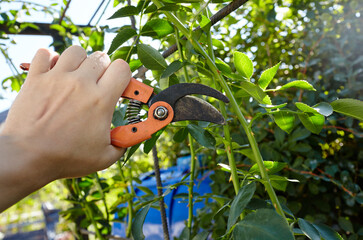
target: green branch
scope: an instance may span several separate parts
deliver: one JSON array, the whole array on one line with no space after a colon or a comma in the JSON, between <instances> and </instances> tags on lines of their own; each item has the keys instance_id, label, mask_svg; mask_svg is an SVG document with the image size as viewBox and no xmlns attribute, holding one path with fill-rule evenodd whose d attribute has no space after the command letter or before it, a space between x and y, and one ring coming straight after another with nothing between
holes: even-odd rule
<instances>
[{"instance_id":1,"label":"green branch","mask_svg":"<svg viewBox=\"0 0 363 240\"><path fill-rule=\"evenodd\" d=\"M259 168L264 185L273 205L278 213L285 218L286 224L288 224L284 213L274 190L271 183L265 167L263 161L263 159L259 150L256 139L255 140L252 130L248 126L248 124L242 113L236 100L231 90L216 66L213 60L209 56L201 45L192 37L190 33L180 21L173 13L166 11L162 12L167 16L168 20L172 22L189 40L193 46L206 60L209 67L212 71L217 80L224 90L227 96L230 100L230 104L234 111L246 134L253 152L255 160ZM158 0L152 0L153 3L159 8L163 7L163 3Z\"/></svg>"}]
</instances>

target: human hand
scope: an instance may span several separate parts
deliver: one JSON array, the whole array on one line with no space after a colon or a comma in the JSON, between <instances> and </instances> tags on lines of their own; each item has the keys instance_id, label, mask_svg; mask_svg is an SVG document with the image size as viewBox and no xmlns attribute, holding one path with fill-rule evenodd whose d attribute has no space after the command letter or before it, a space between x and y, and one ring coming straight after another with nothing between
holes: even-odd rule
<instances>
[{"instance_id":1,"label":"human hand","mask_svg":"<svg viewBox=\"0 0 363 240\"><path fill-rule=\"evenodd\" d=\"M57 54L44 49L38 50L31 64L27 79L12 106L10 110L1 135L11 137L24 153L32 156L31 165L28 161L24 166L35 166L43 174L50 173L48 182L59 178L82 176L108 167L124 154L125 149L115 147L111 145L110 136L110 127L114 106L128 84L131 77L131 72L128 64L121 60L117 60L111 63L109 57L104 53L96 52L87 57L85 50L77 46L71 46L59 58ZM22 163L18 163L18 168Z\"/></svg>"}]
</instances>

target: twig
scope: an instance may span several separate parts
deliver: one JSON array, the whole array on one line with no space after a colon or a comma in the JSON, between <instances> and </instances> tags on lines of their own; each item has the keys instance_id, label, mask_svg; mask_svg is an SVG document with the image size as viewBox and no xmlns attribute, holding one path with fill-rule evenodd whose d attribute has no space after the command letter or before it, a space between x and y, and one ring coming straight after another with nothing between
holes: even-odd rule
<instances>
[{"instance_id":1,"label":"twig","mask_svg":"<svg viewBox=\"0 0 363 240\"><path fill-rule=\"evenodd\" d=\"M338 126L323 126L324 129L332 128L341 130L352 133L360 137L363 137L363 134L358 133L354 131L353 130Z\"/></svg>"},{"instance_id":2,"label":"twig","mask_svg":"<svg viewBox=\"0 0 363 240\"><path fill-rule=\"evenodd\" d=\"M59 20L59 24L61 24L65 16L65 14L68 9L71 2L71 0L69 0L67 3L67 4L62 14L60 19Z\"/></svg>"},{"instance_id":3,"label":"twig","mask_svg":"<svg viewBox=\"0 0 363 240\"><path fill-rule=\"evenodd\" d=\"M105 0L101 0L103 1L101 2L96 10L89 21L87 25L90 25L92 21L100 9L103 4L104 4Z\"/></svg>"},{"instance_id":4,"label":"twig","mask_svg":"<svg viewBox=\"0 0 363 240\"><path fill-rule=\"evenodd\" d=\"M236 0L232 2L225 7L220 10L210 18L211 24L211 26L215 25L217 23L232 12L239 8L241 6L249 0ZM166 58L172 54L177 50L177 45L175 44L173 45L163 52L163 57ZM201 28L199 26L192 31L195 31ZM186 39L184 36L182 39Z\"/></svg>"},{"instance_id":5,"label":"twig","mask_svg":"<svg viewBox=\"0 0 363 240\"><path fill-rule=\"evenodd\" d=\"M169 234L167 220L165 206L163 195L161 179L160 174L159 159L158 159L156 146L154 145L152 149L154 164L155 176L156 180L158 197L160 198L159 203L160 207L160 211L162 223L163 230L164 236L164 240L168 240L170 239Z\"/></svg>"},{"instance_id":6,"label":"twig","mask_svg":"<svg viewBox=\"0 0 363 240\"><path fill-rule=\"evenodd\" d=\"M235 0L220 10L210 18L211 23L211 27L217 23L232 12L234 11L247 2L249 0ZM173 45L163 52L162 56L165 58L169 57L173 53L178 50L178 48L176 44ZM136 78L142 78L148 70L146 67L143 66L139 68L137 73L132 77ZM200 29L200 26L196 28L193 31ZM187 39L184 37L182 37L183 40Z\"/></svg>"}]
</instances>

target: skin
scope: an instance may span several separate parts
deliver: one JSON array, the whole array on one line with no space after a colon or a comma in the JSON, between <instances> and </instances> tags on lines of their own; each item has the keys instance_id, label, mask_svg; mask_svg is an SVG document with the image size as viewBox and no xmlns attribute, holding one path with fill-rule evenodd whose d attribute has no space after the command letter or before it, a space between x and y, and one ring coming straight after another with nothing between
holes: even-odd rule
<instances>
[{"instance_id":1,"label":"skin","mask_svg":"<svg viewBox=\"0 0 363 240\"><path fill-rule=\"evenodd\" d=\"M116 60L112 63L107 55L101 52L96 52L87 57L85 50L77 45L66 49L60 57L55 53L45 49L38 50L31 64L27 79L12 106L0 136L0 213L24 197L52 181L57 179L83 176L108 167L120 158L124 153L125 149L112 146L110 138L110 126L115 105L129 82L131 74L128 64L122 60Z\"/></svg>"}]
</instances>

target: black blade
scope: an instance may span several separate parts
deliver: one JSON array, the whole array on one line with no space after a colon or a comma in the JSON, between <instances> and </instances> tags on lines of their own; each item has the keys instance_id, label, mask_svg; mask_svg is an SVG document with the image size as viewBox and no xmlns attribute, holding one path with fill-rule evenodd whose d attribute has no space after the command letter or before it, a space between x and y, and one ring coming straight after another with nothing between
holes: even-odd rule
<instances>
[{"instance_id":1,"label":"black blade","mask_svg":"<svg viewBox=\"0 0 363 240\"><path fill-rule=\"evenodd\" d=\"M149 106L158 101L162 101L166 102L172 106L174 108L175 103L181 98L187 95L196 94L210 96L223 101L227 103L229 102L229 99L224 95L220 92L212 88L205 85L193 83L180 83L182 84L177 84L173 85L166 89L162 91L153 98L151 100L149 103Z\"/></svg>"},{"instance_id":2,"label":"black blade","mask_svg":"<svg viewBox=\"0 0 363 240\"><path fill-rule=\"evenodd\" d=\"M216 108L207 102L202 99L192 96L185 96L176 101L174 108L174 115L173 122L179 121L190 120L206 121L218 124L224 124L225 122L223 117Z\"/></svg>"}]
</instances>

